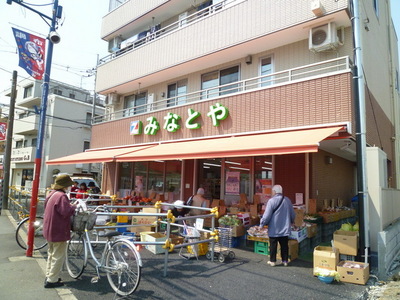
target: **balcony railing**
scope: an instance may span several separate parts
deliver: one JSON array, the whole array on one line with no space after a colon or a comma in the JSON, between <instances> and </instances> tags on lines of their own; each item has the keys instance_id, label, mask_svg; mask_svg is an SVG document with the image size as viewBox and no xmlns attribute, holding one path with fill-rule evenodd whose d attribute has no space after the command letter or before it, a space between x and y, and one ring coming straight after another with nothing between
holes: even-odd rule
<instances>
[{"instance_id":1,"label":"balcony railing","mask_svg":"<svg viewBox=\"0 0 400 300\"><path fill-rule=\"evenodd\" d=\"M208 6L207 1L198 7L199 10L194 13L171 24L163 28L159 28L159 26L153 26L152 29L143 32L138 34L136 39L130 38L126 40L121 42L121 49L114 52L99 60L99 65L107 62L125 53L131 52L144 45L155 40L160 37L164 36L180 29L209 15L219 11L243 0L222 0L222 1L212 5ZM203 8L202 9L202 5L207 7Z\"/></svg>"},{"instance_id":2,"label":"balcony railing","mask_svg":"<svg viewBox=\"0 0 400 300\"><path fill-rule=\"evenodd\" d=\"M206 89L184 94L150 103L128 108L110 113L94 118L94 123L99 123L147 113L184 105L190 103L208 99L221 98L227 95L231 96L234 94L246 93L252 91L266 89L282 85L291 84L295 82L303 81L348 72L352 70L352 63L349 57L345 57L337 58L273 73L266 75L247 79L213 87Z\"/></svg>"}]
</instances>

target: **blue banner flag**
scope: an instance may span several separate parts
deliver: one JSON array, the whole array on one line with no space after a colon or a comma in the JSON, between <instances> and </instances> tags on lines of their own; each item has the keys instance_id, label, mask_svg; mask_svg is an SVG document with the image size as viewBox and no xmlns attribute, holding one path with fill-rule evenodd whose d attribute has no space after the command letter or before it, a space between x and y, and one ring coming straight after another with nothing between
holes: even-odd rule
<instances>
[{"instance_id":1,"label":"blue banner flag","mask_svg":"<svg viewBox=\"0 0 400 300\"><path fill-rule=\"evenodd\" d=\"M45 43L45 39L23 31L13 28L12 28L16 42L18 47L19 55L19 66L27 71L29 75L36 79L42 79L44 71Z\"/></svg>"}]
</instances>

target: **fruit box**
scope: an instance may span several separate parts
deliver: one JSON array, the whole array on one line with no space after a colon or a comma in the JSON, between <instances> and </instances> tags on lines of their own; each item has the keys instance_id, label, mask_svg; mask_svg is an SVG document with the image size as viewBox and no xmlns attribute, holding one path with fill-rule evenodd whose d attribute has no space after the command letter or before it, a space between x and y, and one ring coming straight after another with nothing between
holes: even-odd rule
<instances>
[{"instance_id":1,"label":"fruit box","mask_svg":"<svg viewBox=\"0 0 400 300\"><path fill-rule=\"evenodd\" d=\"M322 268L336 271L336 268L339 262L339 253L338 249L330 247L320 246L318 246L314 248L313 257L314 276L316 276L316 268Z\"/></svg>"},{"instance_id":2,"label":"fruit box","mask_svg":"<svg viewBox=\"0 0 400 300\"><path fill-rule=\"evenodd\" d=\"M334 247L338 249L339 249L339 253L342 254L356 256L358 251L358 231L349 231L337 230L336 232L335 230L333 237Z\"/></svg>"},{"instance_id":3,"label":"fruit box","mask_svg":"<svg viewBox=\"0 0 400 300\"><path fill-rule=\"evenodd\" d=\"M292 261L298 258L299 244L296 240L290 240L288 241L289 251L289 261ZM278 243L277 255L277 259L281 259L281 248L279 244Z\"/></svg>"},{"instance_id":4,"label":"fruit box","mask_svg":"<svg viewBox=\"0 0 400 300\"><path fill-rule=\"evenodd\" d=\"M352 261L342 261L338 264L337 269L338 274L339 273L340 277L340 281L345 282L364 285L366 284L368 280L370 275L369 272L369 265L368 263L364 263Z\"/></svg>"},{"instance_id":5,"label":"fruit box","mask_svg":"<svg viewBox=\"0 0 400 300\"><path fill-rule=\"evenodd\" d=\"M165 242L167 238L166 235L159 233L150 233L142 235L141 236L141 240L143 235L143 241L148 242L164 242L163 244L153 245L146 245L145 247L151 252L155 254L165 253L165 249L161 247L163 247Z\"/></svg>"}]
</instances>

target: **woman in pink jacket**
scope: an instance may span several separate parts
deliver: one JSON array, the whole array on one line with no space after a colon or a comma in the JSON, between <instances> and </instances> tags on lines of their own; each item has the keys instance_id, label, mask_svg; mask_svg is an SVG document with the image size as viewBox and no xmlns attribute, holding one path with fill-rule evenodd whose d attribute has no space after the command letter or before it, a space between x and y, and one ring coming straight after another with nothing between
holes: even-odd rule
<instances>
[{"instance_id":1,"label":"woman in pink jacket","mask_svg":"<svg viewBox=\"0 0 400 300\"><path fill-rule=\"evenodd\" d=\"M46 198L44 205L45 208L44 215L43 235L48 242L48 256L46 270L45 288L51 288L63 286L64 284L59 277L65 259L67 242L70 238L71 221L71 217L74 213L76 208L76 204L70 204L70 201L66 193L70 187L74 183L68 175L60 175L56 177L55 182L50 193Z\"/></svg>"}]
</instances>

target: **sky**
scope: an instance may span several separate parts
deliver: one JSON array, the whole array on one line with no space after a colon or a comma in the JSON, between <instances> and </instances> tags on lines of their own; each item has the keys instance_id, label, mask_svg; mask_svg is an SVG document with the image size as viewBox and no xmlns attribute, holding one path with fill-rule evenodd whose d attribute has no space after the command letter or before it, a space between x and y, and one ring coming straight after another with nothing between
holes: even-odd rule
<instances>
[{"instance_id":1,"label":"sky","mask_svg":"<svg viewBox=\"0 0 400 300\"><path fill-rule=\"evenodd\" d=\"M96 67L97 57L101 58L107 56L107 43L100 38L102 17L106 15L108 11L109 0L59 0L59 5L63 6L63 16L57 31L61 38L61 43L54 45L52 65L50 78L89 90L94 90L95 77L86 72ZM28 77L26 71L18 67L18 57L16 45L11 26L43 37L47 36L49 29L49 25L45 23L39 15L13 2L12 5L8 5L5 0L0 0L0 93L11 86L12 71L16 70L18 74L18 80ZM24 4L33 3L37 6L30 6L44 14L51 17L52 4L45 6L38 6L53 2L49 0L25 0ZM398 38L400 41L400 0L391 0L392 10L392 16L396 29ZM9 98L0 99L0 103L8 103Z\"/></svg>"},{"instance_id":2,"label":"sky","mask_svg":"<svg viewBox=\"0 0 400 300\"><path fill-rule=\"evenodd\" d=\"M95 76L89 76L88 70L95 68L97 61L97 57L102 58L108 54L107 43L100 38L102 17L108 13L109 0L59 0L58 4L63 7L63 14L57 31L61 38L60 43L54 45L50 78L89 90L94 90ZM29 76L27 72L18 66L18 57L15 39L12 32L12 27L19 29L44 38L49 34L49 25L36 13L29 10L14 2L9 6L5 0L0 0L0 93L11 87L12 70L16 70L18 74L18 81ZM51 10L53 6L52 0L24 0L25 4L31 3L36 5L31 7L52 18ZM5 100L0 98L0 102L9 102L9 97ZM43 6L37 5L49 4L51 5Z\"/></svg>"}]
</instances>

